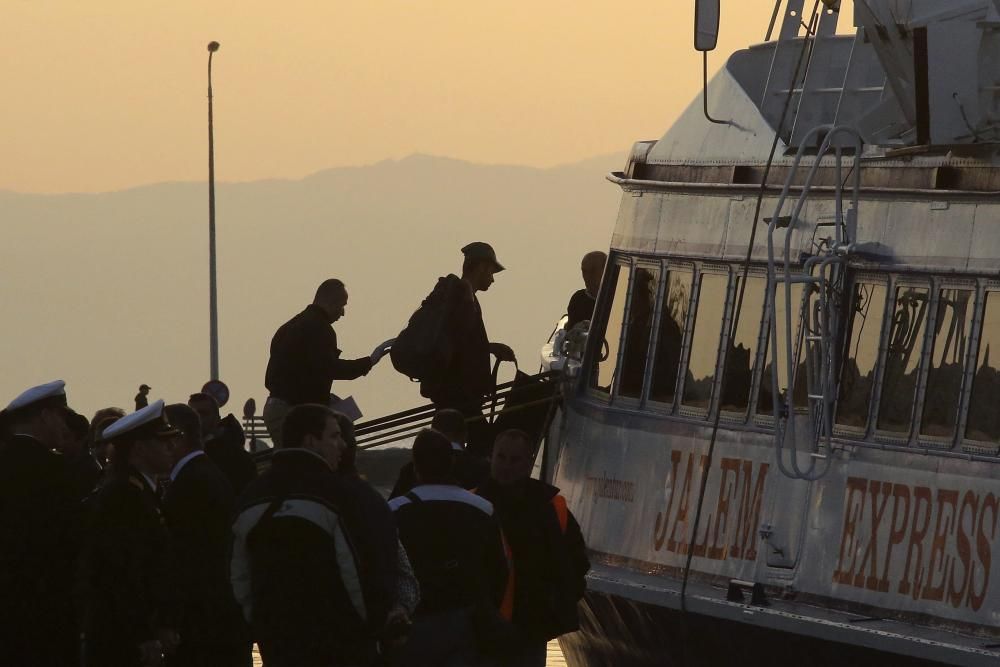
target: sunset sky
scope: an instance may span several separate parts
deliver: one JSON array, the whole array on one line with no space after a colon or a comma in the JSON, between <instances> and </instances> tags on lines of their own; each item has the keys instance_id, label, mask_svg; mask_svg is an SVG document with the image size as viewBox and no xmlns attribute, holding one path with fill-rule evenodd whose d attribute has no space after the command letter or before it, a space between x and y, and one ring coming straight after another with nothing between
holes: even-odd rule
<instances>
[{"instance_id":1,"label":"sunset sky","mask_svg":"<svg viewBox=\"0 0 1000 667\"><path fill-rule=\"evenodd\" d=\"M218 180L298 178L326 167L365 164L418 152L490 163L548 166L626 150L635 140L659 137L700 88L701 58L692 48L693 0L634 0L630 2L491 0L363 1L153 0L6 0L0 39L4 101L0 117L0 189L38 193L110 191L153 182L206 178L206 43L217 39L222 45L214 66ZM772 0L723 0L720 48L709 57L714 71L733 49L764 39Z\"/></svg>"}]
</instances>

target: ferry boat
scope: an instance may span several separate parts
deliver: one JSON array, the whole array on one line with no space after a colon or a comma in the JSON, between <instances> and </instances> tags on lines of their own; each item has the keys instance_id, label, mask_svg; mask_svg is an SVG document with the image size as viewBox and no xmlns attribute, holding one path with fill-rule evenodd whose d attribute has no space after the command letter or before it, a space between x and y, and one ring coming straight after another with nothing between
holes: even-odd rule
<instances>
[{"instance_id":1,"label":"ferry boat","mask_svg":"<svg viewBox=\"0 0 1000 667\"><path fill-rule=\"evenodd\" d=\"M624 170L608 177L623 190L602 285L584 345L578 331L562 336L542 354L545 367L562 369L563 402L543 448L543 475L561 489L583 528L593 563L579 631L560 640L570 665L994 665L1000 659L1000 0L855 0L853 16L843 16L838 0L779 0L764 42L736 52L661 139L635 143ZM719 0L698 1L695 38L700 51L713 49L719 21Z\"/></svg>"}]
</instances>

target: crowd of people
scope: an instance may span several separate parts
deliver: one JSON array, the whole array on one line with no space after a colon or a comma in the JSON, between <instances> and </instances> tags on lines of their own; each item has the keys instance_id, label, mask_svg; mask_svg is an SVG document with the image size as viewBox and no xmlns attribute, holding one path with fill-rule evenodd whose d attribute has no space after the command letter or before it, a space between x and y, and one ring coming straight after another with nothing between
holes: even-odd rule
<instances>
[{"instance_id":1,"label":"crowd of people","mask_svg":"<svg viewBox=\"0 0 1000 667\"><path fill-rule=\"evenodd\" d=\"M182 403L146 402L146 384L133 413L105 407L88 420L71 409L62 380L34 387L14 398L0 413L0 642L1 664L64 667L249 666L254 643L266 667L545 665L546 641L577 628L577 609L589 565L581 532L558 489L530 476L539 437L514 428L491 434L481 403L491 389L489 355L513 360L511 348L488 341L476 292L488 289L501 266L488 243L466 245L462 276L443 277L434 291L449 298L450 351L438 374L422 379L421 390L436 406L433 422L417 436L388 502L358 473L352 419L335 410L332 381L363 376L390 350L391 340L363 359L343 360L331 324L343 315L348 293L342 280L321 283L312 304L279 329L273 338L265 382L271 393L263 413L275 447L260 475L235 416L222 417L217 400L199 391Z\"/></svg>"}]
</instances>

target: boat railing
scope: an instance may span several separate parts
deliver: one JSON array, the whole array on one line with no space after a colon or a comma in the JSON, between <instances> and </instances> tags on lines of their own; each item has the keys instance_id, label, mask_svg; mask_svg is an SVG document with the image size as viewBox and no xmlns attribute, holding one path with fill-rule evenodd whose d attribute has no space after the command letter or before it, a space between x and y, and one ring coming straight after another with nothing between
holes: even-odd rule
<instances>
[{"instance_id":1,"label":"boat railing","mask_svg":"<svg viewBox=\"0 0 1000 667\"><path fill-rule=\"evenodd\" d=\"M775 442L778 465L783 474L796 479L819 479L829 469L832 450L833 414L837 391L838 349L844 276L843 265L855 237L860 189L860 160L862 141L859 131L849 126L822 125L811 130L799 147L772 216L768 221L768 311L773 365L771 381L774 400ZM831 152L834 156L835 174L833 236L816 240L819 223L813 229L813 254L802 263L802 272L793 272L792 267L800 258L792 256L792 239L795 232L804 233L805 222L799 217L809 196L814 178L823 158ZM811 140L825 135L790 216L781 215L802 159ZM799 463L797 422L801 419L797 408L805 409L810 445L808 466ZM796 406L796 385L805 344L806 391L804 405ZM784 331L778 331L777 289L784 289ZM843 156L845 147L854 149L851 170L845 174ZM804 286L798 310L793 312L793 288L796 284ZM849 177L851 181L851 207L845 211L843 189ZM784 229L781 257L775 252L775 232ZM785 454L786 444L790 438L790 456ZM787 379L787 387L780 387L781 378ZM784 340L783 350L774 343Z\"/></svg>"}]
</instances>

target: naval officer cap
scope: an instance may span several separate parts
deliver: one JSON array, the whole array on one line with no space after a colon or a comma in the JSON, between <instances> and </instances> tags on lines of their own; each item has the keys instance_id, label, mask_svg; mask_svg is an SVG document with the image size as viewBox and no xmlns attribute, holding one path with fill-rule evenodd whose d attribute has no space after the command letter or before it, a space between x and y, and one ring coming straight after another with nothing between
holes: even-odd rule
<instances>
[{"instance_id":1,"label":"naval officer cap","mask_svg":"<svg viewBox=\"0 0 1000 667\"><path fill-rule=\"evenodd\" d=\"M477 241L464 246L461 250L466 258L477 259L486 259L493 263L495 272L505 271L505 267L498 262L496 254L492 246L484 242Z\"/></svg>"},{"instance_id":2,"label":"naval officer cap","mask_svg":"<svg viewBox=\"0 0 1000 667\"><path fill-rule=\"evenodd\" d=\"M2 412L7 415L22 411L28 408L40 408L53 406L58 407L65 407L67 403L65 388L65 381L57 380L27 389L10 402Z\"/></svg>"},{"instance_id":3,"label":"naval officer cap","mask_svg":"<svg viewBox=\"0 0 1000 667\"><path fill-rule=\"evenodd\" d=\"M157 400L149 405L116 421L105 428L102 434L102 439L106 441L123 440L134 440L142 438L149 438L168 437L180 434L180 431L170 424L166 414L163 400Z\"/></svg>"}]
</instances>

